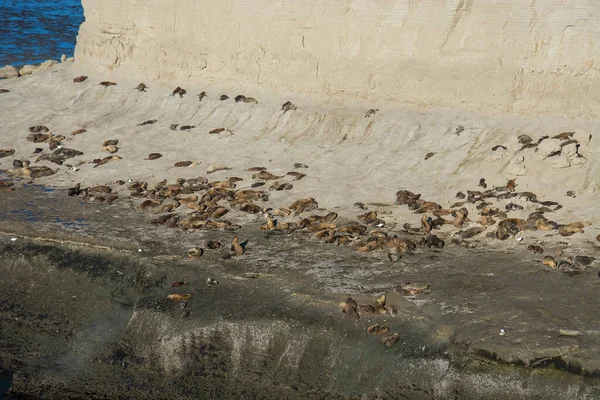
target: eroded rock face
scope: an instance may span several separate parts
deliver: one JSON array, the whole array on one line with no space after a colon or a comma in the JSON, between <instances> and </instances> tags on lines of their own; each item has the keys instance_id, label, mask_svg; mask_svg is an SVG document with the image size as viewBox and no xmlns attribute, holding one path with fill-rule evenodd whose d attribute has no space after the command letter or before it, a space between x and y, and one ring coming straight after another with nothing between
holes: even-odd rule
<instances>
[{"instance_id":1,"label":"eroded rock face","mask_svg":"<svg viewBox=\"0 0 600 400\"><path fill-rule=\"evenodd\" d=\"M204 81L228 84L249 84L279 89L347 97L362 97L423 104L468 107L536 113L553 112L579 117L600 109L600 85L592 56L600 51L600 4L589 2L542 0L527 7L511 1L489 2L477 0L447 2L442 6L436 0L372 2L317 2L305 0L290 2L227 0L216 2L149 2L141 0L83 0L86 18L79 32L76 54L77 63L150 79Z\"/></svg>"}]
</instances>

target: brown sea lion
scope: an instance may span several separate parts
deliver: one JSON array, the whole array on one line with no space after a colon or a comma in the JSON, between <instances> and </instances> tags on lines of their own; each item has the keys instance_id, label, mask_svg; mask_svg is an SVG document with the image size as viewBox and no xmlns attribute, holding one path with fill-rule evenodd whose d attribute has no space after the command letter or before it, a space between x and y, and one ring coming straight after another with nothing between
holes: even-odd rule
<instances>
[{"instance_id":1,"label":"brown sea lion","mask_svg":"<svg viewBox=\"0 0 600 400\"><path fill-rule=\"evenodd\" d=\"M215 129L214 129L210 131L209 130L209 134L218 134L226 130L224 129L226 128L217 128Z\"/></svg>"},{"instance_id":2,"label":"brown sea lion","mask_svg":"<svg viewBox=\"0 0 600 400\"><path fill-rule=\"evenodd\" d=\"M527 248L535 254L542 254L544 251L542 247L541 246L533 245L529 245Z\"/></svg>"},{"instance_id":3,"label":"brown sea lion","mask_svg":"<svg viewBox=\"0 0 600 400\"><path fill-rule=\"evenodd\" d=\"M556 269L558 266L556 261L554 258L554 257L548 255L543 258L543 265L547 266L551 268Z\"/></svg>"},{"instance_id":4,"label":"brown sea lion","mask_svg":"<svg viewBox=\"0 0 600 400\"><path fill-rule=\"evenodd\" d=\"M479 186L485 189L487 188L487 185L484 178L481 178L479 181L478 187Z\"/></svg>"},{"instance_id":5,"label":"brown sea lion","mask_svg":"<svg viewBox=\"0 0 600 400\"><path fill-rule=\"evenodd\" d=\"M179 161L181 162L176 162L174 165L174 167L187 167L189 166L194 162L190 161Z\"/></svg>"},{"instance_id":6,"label":"brown sea lion","mask_svg":"<svg viewBox=\"0 0 600 400\"><path fill-rule=\"evenodd\" d=\"M552 137L552 139L567 140L571 139L575 132L563 132Z\"/></svg>"},{"instance_id":7,"label":"brown sea lion","mask_svg":"<svg viewBox=\"0 0 600 400\"><path fill-rule=\"evenodd\" d=\"M75 130L71 133L73 136L81 134L87 132L87 130L83 128Z\"/></svg>"},{"instance_id":8,"label":"brown sea lion","mask_svg":"<svg viewBox=\"0 0 600 400\"><path fill-rule=\"evenodd\" d=\"M86 76L79 76L73 79L74 84L75 83L80 83L85 81L88 77Z\"/></svg>"},{"instance_id":9,"label":"brown sea lion","mask_svg":"<svg viewBox=\"0 0 600 400\"><path fill-rule=\"evenodd\" d=\"M148 120L143 122L137 125L139 126L143 126L153 124L157 122L157 120L155 119L153 120Z\"/></svg>"},{"instance_id":10,"label":"brown sea lion","mask_svg":"<svg viewBox=\"0 0 600 400\"><path fill-rule=\"evenodd\" d=\"M426 154L424 159L427 160L432 157L437 153L434 152L430 152Z\"/></svg>"},{"instance_id":11,"label":"brown sea lion","mask_svg":"<svg viewBox=\"0 0 600 400\"><path fill-rule=\"evenodd\" d=\"M2 158L6 157L11 156L16 153L14 149L0 149L0 158Z\"/></svg>"},{"instance_id":12,"label":"brown sea lion","mask_svg":"<svg viewBox=\"0 0 600 400\"><path fill-rule=\"evenodd\" d=\"M292 103L289 100L282 105L281 110L284 111L284 114L288 111L292 110L296 110L296 106Z\"/></svg>"},{"instance_id":13,"label":"brown sea lion","mask_svg":"<svg viewBox=\"0 0 600 400\"><path fill-rule=\"evenodd\" d=\"M235 102L239 102L243 100L246 97L243 95L238 95L234 98Z\"/></svg>"},{"instance_id":14,"label":"brown sea lion","mask_svg":"<svg viewBox=\"0 0 600 400\"><path fill-rule=\"evenodd\" d=\"M271 180L283 178L283 176L277 176L266 171L262 171L260 172L252 175L252 179Z\"/></svg>"},{"instance_id":15,"label":"brown sea lion","mask_svg":"<svg viewBox=\"0 0 600 400\"><path fill-rule=\"evenodd\" d=\"M201 93L196 96L199 98L199 102L201 102L204 97L206 97L206 93L207 92L203 91Z\"/></svg>"},{"instance_id":16,"label":"brown sea lion","mask_svg":"<svg viewBox=\"0 0 600 400\"><path fill-rule=\"evenodd\" d=\"M176 87L173 91L171 96L175 96L177 94L182 90L181 87L177 86L179 87Z\"/></svg>"},{"instance_id":17,"label":"brown sea lion","mask_svg":"<svg viewBox=\"0 0 600 400\"><path fill-rule=\"evenodd\" d=\"M7 89L0 89L0 94L7 93L11 91Z\"/></svg>"},{"instance_id":18,"label":"brown sea lion","mask_svg":"<svg viewBox=\"0 0 600 400\"><path fill-rule=\"evenodd\" d=\"M147 87L148 88L144 83L140 83L135 89L136 89L140 92L146 92Z\"/></svg>"},{"instance_id":19,"label":"brown sea lion","mask_svg":"<svg viewBox=\"0 0 600 400\"><path fill-rule=\"evenodd\" d=\"M501 148L501 149L506 150L508 149L505 146L501 145L497 145L493 147L492 146L492 151L496 151Z\"/></svg>"},{"instance_id":20,"label":"brown sea lion","mask_svg":"<svg viewBox=\"0 0 600 400\"><path fill-rule=\"evenodd\" d=\"M508 181L506 185L507 189L511 192L514 192L517 185L516 184L515 179L512 179Z\"/></svg>"},{"instance_id":21,"label":"brown sea lion","mask_svg":"<svg viewBox=\"0 0 600 400\"><path fill-rule=\"evenodd\" d=\"M224 94L220 96L219 99L219 100L223 101L228 99L230 97Z\"/></svg>"},{"instance_id":22,"label":"brown sea lion","mask_svg":"<svg viewBox=\"0 0 600 400\"><path fill-rule=\"evenodd\" d=\"M158 153L150 153L146 159L144 160L154 160L162 157L162 154Z\"/></svg>"},{"instance_id":23,"label":"brown sea lion","mask_svg":"<svg viewBox=\"0 0 600 400\"><path fill-rule=\"evenodd\" d=\"M397 333L392 334L394 335L389 335L383 338L382 340L382 344L386 345L387 347L391 347L395 345L398 342L399 338L399 334Z\"/></svg>"},{"instance_id":24,"label":"brown sea lion","mask_svg":"<svg viewBox=\"0 0 600 400\"><path fill-rule=\"evenodd\" d=\"M245 103L251 103L258 104L258 102L255 98L249 97L244 97L244 98L240 100Z\"/></svg>"},{"instance_id":25,"label":"brown sea lion","mask_svg":"<svg viewBox=\"0 0 600 400\"><path fill-rule=\"evenodd\" d=\"M105 88L111 86L113 86L118 85L116 83L108 81L102 81L104 82L100 82L100 85L104 86Z\"/></svg>"},{"instance_id":26,"label":"brown sea lion","mask_svg":"<svg viewBox=\"0 0 600 400\"><path fill-rule=\"evenodd\" d=\"M233 240L231 245L231 249L234 253L236 256L240 256L244 254L246 250L245 246L247 242L243 243L240 243L238 236L235 236Z\"/></svg>"}]
</instances>

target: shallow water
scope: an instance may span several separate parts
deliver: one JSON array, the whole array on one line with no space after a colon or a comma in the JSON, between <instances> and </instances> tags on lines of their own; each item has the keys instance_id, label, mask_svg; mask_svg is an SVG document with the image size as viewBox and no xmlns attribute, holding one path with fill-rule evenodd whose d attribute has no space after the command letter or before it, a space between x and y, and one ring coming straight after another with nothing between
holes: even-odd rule
<instances>
[{"instance_id":1,"label":"shallow water","mask_svg":"<svg viewBox=\"0 0 600 400\"><path fill-rule=\"evenodd\" d=\"M49 59L58 60L63 53L69 57L73 55L78 29L84 18L81 0L0 0L0 62L0 66L7 64L17 65L28 64L37 64Z\"/></svg>"}]
</instances>

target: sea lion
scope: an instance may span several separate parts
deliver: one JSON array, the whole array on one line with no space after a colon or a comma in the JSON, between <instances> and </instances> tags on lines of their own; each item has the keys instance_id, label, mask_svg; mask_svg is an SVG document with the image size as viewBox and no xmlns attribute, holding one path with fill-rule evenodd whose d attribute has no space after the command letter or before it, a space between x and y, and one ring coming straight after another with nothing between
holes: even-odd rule
<instances>
[{"instance_id":1,"label":"sea lion","mask_svg":"<svg viewBox=\"0 0 600 400\"><path fill-rule=\"evenodd\" d=\"M542 247L540 246L534 245L530 245L526 248L531 251L535 254L542 254L544 251Z\"/></svg>"},{"instance_id":2,"label":"sea lion","mask_svg":"<svg viewBox=\"0 0 600 400\"><path fill-rule=\"evenodd\" d=\"M170 127L171 130L176 131L179 125L180 124L171 124Z\"/></svg>"},{"instance_id":3,"label":"sea lion","mask_svg":"<svg viewBox=\"0 0 600 400\"><path fill-rule=\"evenodd\" d=\"M255 98L249 97L244 97L241 101L245 103L251 103L258 104L258 102Z\"/></svg>"},{"instance_id":4,"label":"sea lion","mask_svg":"<svg viewBox=\"0 0 600 400\"><path fill-rule=\"evenodd\" d=\"M576 133L574 132L563 132L552 137L552 139L567 140L568 140Z\"/></svg>"},{"instance_id":5,"label":"sea lion","mask_svg":"<svg viewBox=\"0 0 600 400\"><path fill-rule=\"evenodd\" d=\"M412 283L408 282L399 286L394 289L395 292L404 296L414 296L422 292L429 292L429 284L421 283Z\"/></svg>"},{"instance_id":6,"label":"sea lion","mask_svg":"<svg viewBox=\"0 0 600 400\"><path fill-rule=\"evenodd\" d=\"M460 125L458 125L453 133L453 134L458 135L464 131L465 130L464 126Z\"/></svg>"},{"instance_id":7,"label":"sea lion","mask_svg":"<svg viewBox=\"0 0 600 400\"><path fill-rule=\"evenodd\" d=\"M219 99L219 100L224 101L228 99L230 97L224 94L220 96Z\"/></svg>"},{"instance_id":8,"label":"sea lion","mask_svg":"<svg viewBox=\"0 0 600 400\"><path fill-rule=\"evenodd\" d=\"M13 168L22 168L23 166L23 162L20 160L13 160L12 164Z\"/></svg>"},{"instance_id":9,"label":"sea lion","mask_svg":"<svg viewBox=\"0 0 600 400\"><path fill-rule=\"evenodd\" d=\"M56 171L44 166L35 166L33 167L26 167L22 168L10 169L6 171L7 174L13 176L20 178L25 178L36 179L34 178L49 176L55 174Z\"/></svg>"},{"instance_id":10,"label":"sea lion","mask_svg":"<svg viewBox=\"0 0 600 400\"><path fill-rule=\"evenodd\" d=\"M423 214L421 220L421 225L423 232L428 233L432 230L432 221L431 217L430 217L425 214Z\"/></svg>"},{"instance_id":11,"label":"sea lion","mask_svg":"<svg viewBox=\"0 0 600 400\"><path fill-rule=\"evenodd\" d=\"M171 294L167 296L168 299L173 300L180 301L184 301L188 300L193 296L190 294Z\"/></svg>"},{"instance_id":12,"label":"sea lion","mask_svg":"<svg viewBox=\"0 0 600 400\"><path fill-rule=\"evenodd\" d=\"M355 321L359 321L360 317L356 309L353 305L346 302L342 302L344 303L340 303L340 305L345 316ZM356 305L356 302L352 303Z\"/></svg>"},{"instance_id":13,"label":"sea lion","mask_svg":"<svg viewBox=\"0 0 600 400\"><path fill-rule=\"evenodd\" d=\"M292 102L288 101L282 105L281 110L284 111L284 115L287 111L293 110L296 110L296 107Z\"/></svg>"},{"instance_id":14,"label":"sea lion","mask_svg":"<svg viewBox=\"0 0 600 400\"><path fill-rule=\"evenodd\" d=\"M195 128L197 126L185 125L183 126L181 126L180 129L181 131L188 130Z\"/></svg>"},{"instance_id":15,"label":"sea lion","mask_svg":"<svg viewBox=\"0 0 600 400\"><path fill-rule=\"evenodd\" d=\"M460 199L465 199L466 197L466 196L463 192L459 191L456 195L455 198Z\"/></svg>"},{"instance_id":16,"label":"sea lion","mask_svg":"<svg viewBox=\"0 0 600 400\"><path fill-rule=\"evenodd\" d=\"M314 210L319 207L318 206L318 202L313 198L302 198L298 200L297 200L288 207L289 209L293 210L298 214L299 214L305 211L310 211Z\"/></svg>"},{"instance_id":17,"label":"sea lion","mask_svg":"<svg viewBox=\"0 0 600 400\"><path fill-rule=\"evenodd\" d=\"M397 333L392 334L394 335L389 335L383 338L382 340L382 344L386 345L387 347L391 347L395 345L398 342L399 338L399 334Z\"/></svg>"},{"instance_id":18,"label":"sea lion","mask_svg":"<svg viewBox=\"0 0 600 400\"><path fill-rule=\"evenodd\" d=\"M197 258L201 257L204 253L204 251L202 248L198 247L195 247L188 250L188 256L190 259Z\"/></svg>"},{"instance_id":19,"label":"sea lion","mask_svg":"<svg viewBox=\"0 0 600 400\"><path fill-rule=\"evenodd\" d=\"M246 250L245 247L247 241L243 243L240 243L238 236L235 236L233 240L232 239L231 249L234 253L236 256L240 256L244 254Z\"/></svg>"},{"instance_id":20,"label":"sea lion","mask_svg":"<svg viewBox=\"0 0 600 400\"><path fill-rule=\"evenodd\" d=\"M353 204L353 208L363 210L367 210L367 208L364 203L360 202L356 202Z\"/></svg>"},{"instance_id":21,"label":"sea lion","mask_svg":"<svg viewBox=\"0 0 600 400\"><path fill-rule=\"evenodd\" d=\"M73 136L81 134L87 132L87 130L83 128L75 130L71 133Z\"/></svg>"},{"instance_id":22,"label":"sea lion","mask_svg":"<svg viewBox=\"0 0 600 400\"><path fill-rule=\"evenodd\" d=\"M184 310L181 314L181 318L184 319L190 318L189 317L191 313L191 310L187 309L189 310Z\"/></svg>"},{"instance_id":23,"label":"sea lion","mask_svg":"<svg viewBox=\"0 0 600 400\"><path fill-rule=\"evenodd\" d=\"M146 92L147 87L148 88L144 83L140 83L135 89L136 89L140 92Z\"/></svg>"},{"instance_id":24,"label":"sea lion","mask_svg":"<svg viewBox=\"0 0 600 400\"><path fill-rule=\"evenodd\" d=\"M518 137L518 143L524 145L530 144L532 142L532 138L530 136L523 134L519 136Z\"/></svg>"},{"instance_id":25,"label":"sea lion","mask_svg":"<svg viewBox=\"0 0 600 400\"><path fill-rule=\"evenodd\" d=\"M137 125L140 126L141 126L153 124L157 122L157 120L155 119L153 120L148 120L143 122Z\"/></svg>"},{"instance_id":26,"label":"sea lion","mask_svg":"<svg viewBox=\"0 0 600 400\"><path fill-rule=\"evenodd\" d=\"M73 79L74 84L75 83L80 83L85 81L88 77L86 76L79 76Z\"/></svg>"},{"instance_id":27,"label":"sea lion","mask_svg":"<svg viewBox=\"0 0 600 400\"><path fill-rule=\"evenodd\" d=\"M501 148L501 149L506 150L508 149L505 146L501 145L497 145L493 147L492 146L492 151L496 151Z\"/></svg>"},{"instance_id":28,"label":"sea lion","mask_svg":"<svg viewBox=\"0 0 600 400\"><path fill-rule=\"evenodd\" d=\"M425 240L425 244L426 244L428 248L435 247L440 248L444 248L445 244L445 242L437 237L436 235L428 234L427 238Z\"/></svg>"},{"instance_id":29,"label":"sea lion","mask_svg":"<svg viewBox=\"0 0 600 400\"><path fill-rule=\"evenodd\" d=\"M215 286L219 284L219 281L216 280L209 277L210 278L207 278L206 284L209 286Z\"/></svg>"},{"instance_id":30,"label":"sea lion","mask_svg":"<svg viewBox=\"0 0 600 400\"><path fill-rule=\"evenodd\" d=\"M567 191L566 195L573 198L576 198L576 193L573 191Z\"/></svg>"},{"instance_id":31,"label":"sea lion","mask_svg":"<svg viewBox=\"0 0 600 400\"><path fill-rule=\"evenodd\" d=\"M434 152L429 152L431 153L427 153L425 156L425 160L427 160L432 157L437 153Z\"/></svg>"},{"instance_id":32,"label":"sea lion","mask_svg":"<svg viewBox=\"0 0 600 400\"><path fill-rule=\"evenodd\" d=\"M543 265L547 266L551 268L556 269L558 265L557 264L556 259L555 261L554 257L548 255L543 258Z\"/></svg>"},{"instance_id":33,"label":"sea lion","mask_svg":"<svg viewBox=\"0 0 600 400\"><path fill-rule=\"evenodd\" d=\"M266 171L262 171L260 172L252 175L253 180L254 179L269 180L273 180L283 178L283 176L277 176Z\"/></svg>"},{"instance_id":34,"label":"sea lion","mask_svg":"<svg viewBox=\"0 0 600 400\"><path fill-rule=\"evenodd\" d=\"M241 101L246 97L243 95L237 95L234 100L236 101L234 102L237 102Z\"/></svg>"},{"instance_id":35,"label":"sea lion","mask_svg":"<svg viewBox=\"0 0 600 400\"><path fill-rule=\"evenodd\" d=\"M230 170L231 168L226 166L220 165L212 165L207 168L207 173L210 174L219 171L226 170Z\"/></svg>"},{"instance_id":36,"label":"sea lion","mask_svg":"<svg viewBox=\"0 0 600 400\"><path fill-rule=\"evenodd\" d=\"M293 171L289 172L288 172L285 174L294 177L294 180L300 180L302 179L307 175L305 174Z\"/></svg>"},{"instance_id":37,"label":"sea lion","mask_svg":"<svg viewBox=\"0 0 600 400\"><path fill-rule=\"evenodd\" d=\"M203 91L201 93L196 96L199 98L199 102L201 102L204 97L206 97L206 93L207 92Z\"/></svg>"},{"instance_id":38,"label":"sea lion","mask_svg":"<svg viewBox=\"0 0 600 400\"><path fill-rule=\"evenodd\" d=\"M0 94L7 93L11 91L7 89L0 89Z\"/></svg>"},{"instance_id":39,"label":"sea lion","mask_svg":"<svg viewBox=\"0 0 600 400\"><path fill-rule=\"evenodd\" d=\"M100 85L104 86L106 88L110 86L113 86L118 85L116 83L108 81L102 81L104 82L100 82Z\"/></svg>"},{"instance_id":40,"label":"sea lion","mask_svg":"<svg viewBox=\"0 0 600 400\"><path fill-rule=\"evenodd\" d=\"M462 239L466 239L471 238L485 231L487 228L486 226L483 226L479 227L474 227L458 232L458 234Z\"/></svg>"},{"instance_id":41,"label":"sea lion","mask_svg":"<svg viewBox=\"0 0 600 400\"><path fill-rule=\"evenodd\" d=\"M182 97L183 99L183 96L188 92L184 89L181 89L178 93L181 99Z\"/></svg>"},{"instance_id":42,"label":"sea lion","mask_svg":"<svg viewBox=\"0 0 600 400\"><path fill-rule=\"evenodd\" d=\"M190 161L179 161L181 162L176 162L174 165L174 167L187 167L189 166L194 162Z\"/></svg>"},{"instance_id":43,"label":"sea lion","mask_svg":"<svg viewBox=\"0 0 600 400\"><path fill-rule=\"evenodd\" d=\"M255 182L251 184L251 188L255 188L257 187L264 186L266 182L260 181L259 182Z\"/></svg>"},{"instance_id":44,"label":"sea lion","mask_svg":"<svg viewBox=\"0 0 600 400\"><path fill-rule=\"evenodd\" d=\"M67 189L67 192L68 196L77 196L82 192L80 183L77 183L76 186L71 188Z\"/></svg>"},{"instance_id":45,"label":"sea lion","mask_svg":"<svg viewBox=\"0 0 600 400\"><path fill-rule=\"evenodd\" d=\"M106 158L94 160L95 165L96 164L93 168L95 168L99 166L104 165L111 161L118 160L122 159L122 157L114 155L106 157L104 157Z\"/></svg>"},{"instance_id":46,"label":"sea lion","mask_svg":"<svg viewBox=\"0 0 600 400\"><path fill-rule=\"evenodd\" d=\"M252 167L245 170L248 171L252 171L250 172L258 171L262 171L266 170L266 167Z\"/></svg>"},{"instance_id":47,"label":"sea lion","mask_svg":"<svg viewBox=\"0 0 600 400\"><path fill-rule=\"evenodd\" d=\"M6 157L11 156L16 153L14 149L0 149L0 158L2 158Z\"/></svg>"},{"instance_id":48,"label":"sea lion","mask_svg":"<svg viewBox=\"0 0 600 400\"><path fill-rule=\"evenodd\" d=\"M113 154L117 152L118 152L118 147L115 145L106 145L108 146L104 146L104 150L108 151L109 153Z\"/></svg>"},{"instance_id":49,"label":"sea lion","mask_svg":"<svg viewBox=\"0 0 600 400\"><path fill-rule=\"evenodd\" d=\"M515 179L512 179L508 181L506 185L507 189L511 192L514 192L517 185L516 184Z\"/></svg>"},{"instance_id":50,"label":"sea lion","mask_svg":"<svg viewBox=\"0 0 600 400\"><path fill-rule=\"evenodd\" d=\"M105 140L102 145L103 146L116 145L114 146L118 145L119 142L118 139L108 139L110 140Z\"/></svg>"},{"instance_id":51,"label":"sea lion","mask_svg":"<svg viewBox=\"0 0 600 400\"><path fill-rule=\"evenodd\" d=\"M46 126L40 125L36 125L38 126L32 126L28 128L31 133L49 132L49 128Z\"/></svg>"},{"instance_id":52,"label":"sea lion","mask_svg":"<svg viewBox=\"0 0 600 400\"><path fill-rule=\"evenodd\" d=\"M181 87L177 86L179 87L176 87L173 91L171 96L175 96L177 94L182 90Z\"/></svg>"},{"instance_id":53,"label":"sea lion","mask_svg":"<svg viewBox=\"0 0 600 400\"><path fill-rule=\"evenodd\" d=\"M209 134L218 134L226 130L224 129L226 128L217 128L215 129L214 129L210 131L209 130Z\"/></svg>"},{"instance_id":54,"label":"sea lion","mask_svg":"<svg viewBox=\"0 0 600 400\"><path fill-rule=\"evenodd\" d=\"M485 189L487 188L487 185L484 178L481 178L478 185L479 186Z\"/></svg>"},{"instance_id":55,"label":"sea lion","mask_svg":"<svg viewBox=\"0 0 600 400\"><path fill-rule=\"evenodd\" d=\"M296 169L303 168L307 168L309 167L305 164L301 163L294 163L294 168L298 168Z\"/></svg>"},{"instance_id":56,"label":"sea lion","mask_svg":"<svg viewBox=\"0 0 600 400\"><path fill-rule=\"evenodd\" d=\"M146 159L144 160L154 160L162 157L162 154L158 153L150 153Z\"/></svg>"},{"instance_id":57,"label":"sea lion","mask_svg":"<svg viewBox=\"0 0 600 400\"><path fill-rule=\"evenodd\" d=\"M380 110L376 109L370 109L366 112L365 117L366 118L371 117L371 116L376 114L376 112Z\"/></svg>"}]
</instances>

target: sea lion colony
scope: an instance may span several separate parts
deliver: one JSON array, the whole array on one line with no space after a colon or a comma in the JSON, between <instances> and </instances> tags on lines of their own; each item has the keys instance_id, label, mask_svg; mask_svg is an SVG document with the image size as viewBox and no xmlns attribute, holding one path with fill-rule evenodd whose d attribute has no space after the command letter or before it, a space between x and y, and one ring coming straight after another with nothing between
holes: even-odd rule
<instances>
[{"instance_id":1,"label":"sea lion colony","mask_svg":"<svg viewBox=\"0 0 600 400\"><path fill-rule=\"evenodd\" d=\"M273 174L264 167L250 167L245 171L248 176L214 180L204 177L151 184L147 182L117 180L101 186L83 187L80 183L66 191L69 196L78 196L87 203L114 203L124 191L136 207L153 213L151 224L190 231L207 230L237 231L242 227L233 221L239 213L253 214L264 222L259 228L272 234L287 235L297 232L308 233L323 243L346 247L357 252L381 253L390 262L424 248L440 251L449 243L471 248L478 244L471 239L520 240L521 232L541 230L564 237L584 232L587 222L558 223L549 216L562 207L558 202L539 199L533 192L519 191L515 178L495 187L481 177L477 186L482 189L456 193L456 202L446 209L436 202L423 200L420 194L401 188L396 194L395 205L404 206L421 217L419 227L406 222L401 230L394 230L394 226L389 227L381 216L363 203L355 202L354 207L362 212L353 219L342 221L335 212L321 209L316 199L308 197L298 199L285 207L269 204L269 191L293 190L293 182L304 178L308 175L297 171L289 171L284 174ZM47 126L31 126L27 140L37 144L47 144L51 153L40 154L44 149L38 148L33 152L39 155L34 162L47 161L60 165L72 158L84 155L80 151L64 147L65 135L54 135ZM592 257L578 255L558 259L546 254L540 264L567 274L581 273L596 260ZM358 322L361 314L380 313L394 314L394 307L385 304L385 295L373 305L358 305L350 297L342 306L344 314ZM7 174L15 178L32 179L51 175L56 172L47 166L31 166L29 160L14 160ZM112 155L90 161L95 168L120 159L117 139L106 139L100 147ZM224 260L245 255L247 244L236 236L220 258ZM208 251L222 249L221 242L211 240L187 251L190 259L200 258ZM396 288L399 294L414 296L429 289L428 285L407 283ZM550 136L543 136L536 142L526 134L517 139L523 146L521 150L533 149ZM573 131L552 136L566 144L580 145L573 138ZM172 293L168 298L179 301L185 307L191 295ZM0 191L11 191L15 189L14 181L0 181ZM398 334L384 336L383 343L389 347L398 341ZM223 165L210 165L206 171L207 175L218 171L232 169ZM387 333L388 329L378 325L367 328L369 333L380 334ZM255 98L237 95L234 102L259 103ZM193 167L200 163L186 160L175 163L174 167ZM527 247L535 254L544 254L544 249L538 244L531 244ZM296 110L296 106L288 101L281 106L283 113ZM170 95L183 98L187 91L178 86ZM0 149L0 158L14 156L14 149ZM234 133L223 127L211 129L208 134ZM517 218L509 214L525 210L530 212L526 218ZM135 89L141 93L150 88L141 82ZM150 161L161 157L161 153L151 153L145 160ZM378 109L369 109L364 117L373 117ZM157 123L155 118L136 125L143 126ZM84 82L88 77L82 76L74 78L73 83ZM304 163L294 163L294 169L309 168ZM458 135L466 129L460 125L452 133ZM117 83L105 81L99 84L107 88ZM71 136L84 134L86 129L77 129ZM198 96L200 101L209 95L202 91ZM507 148L501 144L493 147L493 151ZM190 130L196 126L181 126L179 130ZM432 152L425 155L425 161L437 154ZM566 196L575 197L574 191L566 191ZM219 100L226 101L230 96L220 95ZM206 285L219 284L210 278ZM86 162L68 166L75 169ZM172 124L171 129L176 130L180 124ZM189 317L189 309L181 317ZM173 288L185 285L173 283ZM313 210L321 213L309 214Z\"/></svg>"}]
</instances>

